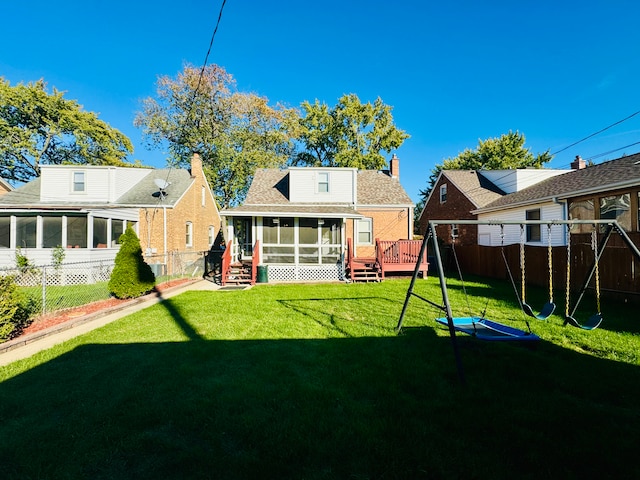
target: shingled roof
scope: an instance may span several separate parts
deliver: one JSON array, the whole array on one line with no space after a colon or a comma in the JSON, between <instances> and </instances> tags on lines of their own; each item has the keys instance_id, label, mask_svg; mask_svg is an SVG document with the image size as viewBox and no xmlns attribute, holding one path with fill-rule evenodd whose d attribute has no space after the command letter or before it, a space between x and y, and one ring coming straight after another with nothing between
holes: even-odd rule
<instances>
[{"instance_id":1,"label":"shingled roof","mask_svg":"<svg viewBox=\"0 0 640 480\"><path fill-rule=\"evenodd\" d=\"M9 208L65 208L69 209L96 208L141 207L162 205L171 207L175 205L184 194L192 182L192 178L189 172L183 169L150 169L150 174L146 176L114 202L104 202L96 201L82 202L80 198L73 201L50 200L41 198L41 178L39 177L28 183L12 191L0 196L0 207ZM166 190L166 194L160 203L158 187L154 184L157 177L166 181L170 184Z\"/></svg>"},{"instance_id":2,"label":"shingled roof","mask_svg":"<svg viewBox=\"0 0 640 480\"><path fill-rule=\"evenodd\" d=\"M295 203L289 201L289 170L271 169L257 169L243 205L220 212L224 214L247 214L252 213L318 215L361 216L350 204L344 203L329 204ZM397 179L391 177L385 173L373 170L358 171L357 190L357 202L359 206L413 206L413 203Z\"/></svg>"},{"instance_id":3,"label":"shingled roof","mask_svg":"<svg viewBox=\"0 0 640 480\"><path fill-rule=\"evenodd\" d=\"M624 188L640 185L640 152L596 165L573 171L553 177L514 193L506 195L478 209L473 213L484 213L505 208L522 206L556 199L560 199Z\"/></svg>"},{"instance_id":4,"label":"shingled roof","mask_svg":"<svg viewBox=\"0 0 640 480\"><path fill-rule=\"evenodd\" d=\"M503 191L476 171L474 170L443 170L442 175L449 181L473 203L477 208L482 207L500 198L506 194Z\"/></svg>"}]
</instances>

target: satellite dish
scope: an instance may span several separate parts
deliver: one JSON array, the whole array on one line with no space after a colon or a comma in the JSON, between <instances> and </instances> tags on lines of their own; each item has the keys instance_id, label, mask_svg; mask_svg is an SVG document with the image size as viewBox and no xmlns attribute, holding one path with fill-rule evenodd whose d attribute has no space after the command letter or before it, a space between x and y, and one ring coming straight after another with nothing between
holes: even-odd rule
<instances>
[{"instance_id":1,"label":"satellite dish","mask_svg":"<svg viewBox=\"0 0 640 480\"><path fill-rule=\"evenodd\" d=\"M156 185L159 189L161 191L165 190L170 184L166 180L157 178L154 181Z\"/></svg>"},{"instance_id":2,"label":"satellite dish","mask_svg":"<svg viewBox=\"0 0 640 480\"><path fill-rule=\"evenodd\" d=\"M159 190L159 197L162 199L167 195L165 189L171 184L164 179L156 178L154 181Z\"/></svg>"}]
</instances>

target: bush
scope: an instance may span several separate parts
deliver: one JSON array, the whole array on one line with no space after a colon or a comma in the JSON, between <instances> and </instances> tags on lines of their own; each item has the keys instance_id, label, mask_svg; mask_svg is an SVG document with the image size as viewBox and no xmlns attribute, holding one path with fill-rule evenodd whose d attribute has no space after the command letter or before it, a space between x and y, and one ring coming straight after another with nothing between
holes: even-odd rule
<instances>
[{"instance_id":1,"label":"bush","mask_svg":"<svg viewBox=\"0 0 640 480\"><path fill-rule=\"evenodd\" d=\"M36 302L32 299L25 298L17 288L15 280L12 276L0 276L0 341L4 341L12 338L22 331L30 322L32 316L36 310Z\"/></svg>"},{"instance_id":2,"label":"bush","mask_svg":"<svg viewBox=\"0 0 640 480\"><path fill-rule=\"evenodd\" d=\"M114 269L111 275L108 286L111 294L120 299L135 298L145 294L152 290L155 285L155 276L149 265L145 263L143 257L139 239L131 227L128 227L120 238L120 249L116 256Z\"/></svg>"}]
</instances>

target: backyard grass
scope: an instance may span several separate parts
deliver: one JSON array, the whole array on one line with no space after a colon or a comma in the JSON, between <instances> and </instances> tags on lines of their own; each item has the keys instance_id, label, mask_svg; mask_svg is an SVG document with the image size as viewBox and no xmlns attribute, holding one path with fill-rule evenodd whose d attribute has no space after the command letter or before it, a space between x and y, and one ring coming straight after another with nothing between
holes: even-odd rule
<instances>
[{"instance_id":1,"label":"backyard grass","mask_svg":"<svg viewBox=\"0 0 640 480\"><path fill-rule=\"evenodd\" d=\"M452 478L471 479L640 478L635 456L640 440L640 327L635 306L603 301L603 327L591 332L563 326L558 314L543 322L531 319L531 329L543 339L534 346L481 342L466 336L457 337L467 382L459 384L448 332L433 322L439 311L412 297L400 336L394 332L410 281L388 280L375 284L261 285L247 291L187 292L25 360L0 368L0 473L6 479L138 479L142 478L235 479L379 479ZM486 307L487 317L523 329L527 328L508 283L467 281L468 308L460 282L450 281L450 294L456 315L480 314ZM440 291L436 278L417 281L415 293L440 302ZM545 290L530 289L527 300L534 306L545 303ZM585 300L579 318L593 314L593 301Z\"/></svg>"}]
</instances>

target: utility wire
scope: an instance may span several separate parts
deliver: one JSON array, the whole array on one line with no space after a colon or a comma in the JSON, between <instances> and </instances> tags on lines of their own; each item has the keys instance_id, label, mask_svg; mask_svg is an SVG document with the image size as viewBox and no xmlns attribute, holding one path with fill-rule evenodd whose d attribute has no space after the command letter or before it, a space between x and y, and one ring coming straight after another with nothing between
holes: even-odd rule
<instances>
[{"instance_id":1,"label":"utility wire","mask_svg":"<svg viewBox=\"0 0 640 480\"><path fill-rule=\"evenodd\" d=\"M553 156L566 150L580 143L613 127L639 114L640 114L640 111L636 111L636 112L610 125L579 140L551 154ZM626 147L621 147L624 148Z\"/></svg>"}]
</instances>

